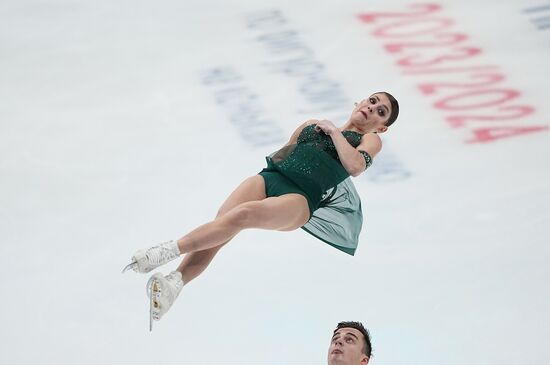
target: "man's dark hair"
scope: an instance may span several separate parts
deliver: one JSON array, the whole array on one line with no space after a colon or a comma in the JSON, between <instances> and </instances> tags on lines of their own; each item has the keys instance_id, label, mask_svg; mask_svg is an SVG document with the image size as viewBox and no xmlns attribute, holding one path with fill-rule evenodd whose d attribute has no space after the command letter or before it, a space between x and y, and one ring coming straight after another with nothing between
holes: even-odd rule
<instances>
[{"instance_id":1,"label":"man's dark hair","mask_svg":"<svg viewBox=\"0 0 550 365\"><path fill-rule=\"evenodd\" d=\"M388 121L384 124L388 127L392 125L394 123L398 116L399 112L399 105L397 101L392 95L387 92L379 92L385 94L388 98L390 102L391 110L390 115Z\"/></svg>"},{"instance_id":2,"label":"man's dark hair","mask_svg":"<svg viewBox=\"0 0 550 365\"><path fill-rule=\"evenodd\" d=\"M353 328L359 331L363 334L364 338L364 345L362 350L365 355L370 358L372 351L371 340L370 335L368 331L361 322L347 321L349 322L346 321L338 323L337 327L334 331L334 334L338 330L342 328Z\"/></svg>"}]
</instances>

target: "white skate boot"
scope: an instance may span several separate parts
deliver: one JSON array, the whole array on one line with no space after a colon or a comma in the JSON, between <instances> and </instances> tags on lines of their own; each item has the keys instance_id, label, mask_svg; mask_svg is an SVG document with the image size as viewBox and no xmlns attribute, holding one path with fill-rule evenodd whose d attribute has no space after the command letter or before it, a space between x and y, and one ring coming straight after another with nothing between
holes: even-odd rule
<instances>
[{"instance_id":1,"label":"white skate boot","mask_svg":"<svg viewBox=\"0 0 550 365\"><path fill-rule=\"evenodd\" d=\"M184 284L182 280L182 274L178 271L174 271L164 277L161 273L155 273L149 280L147 284L147 294L150 300L150 332L152 329L152 321L154 320L159 321L164 314L168 311L178 296L182 289Z\"/></svg>"},{"instance_id":2,"label":"white skate boot","mask_svg":"<svg viewBox=\"0 0 550 365\"><path fill-rule=\"evenodd\" d=\"M176 241L168 241L147 249L137 251L132 258L132 262L122 270L123 274L127 270L131 269L136 272L142 273L146 273L179 257L181 255Z\"/></svg>"}]
</instances>

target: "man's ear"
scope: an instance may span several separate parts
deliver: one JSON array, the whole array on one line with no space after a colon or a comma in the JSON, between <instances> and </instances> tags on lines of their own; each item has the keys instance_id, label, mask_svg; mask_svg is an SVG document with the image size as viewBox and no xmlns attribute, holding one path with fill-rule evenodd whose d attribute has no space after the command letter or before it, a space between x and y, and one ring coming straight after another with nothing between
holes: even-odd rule
<instances>
[{"instance_id":1,"label":"man's ear","mask_svg":"<svg viewBox=\"0 0 550 365\"><path fill-rule=\"evenodd\" d=\"M360 363L362 365L367 365L370 359L365 355L363 355Z\"/></svg>"}]
</instances>

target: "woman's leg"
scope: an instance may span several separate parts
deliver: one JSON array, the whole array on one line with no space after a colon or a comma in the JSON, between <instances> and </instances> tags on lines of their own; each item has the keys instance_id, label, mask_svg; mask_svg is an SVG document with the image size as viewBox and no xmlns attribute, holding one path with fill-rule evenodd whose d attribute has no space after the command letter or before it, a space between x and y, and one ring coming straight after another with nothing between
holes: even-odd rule
<instances>
[{"instance_id":1,"label":"woman's leg","mask_svg":"<svg viewBox=\"0 0 550 365\"><path fill-rule=\"evenodd\" d=\"M204 224L178 240L178 246L181 253L187 253L209 249L225 243L242 230L249 228L255 228L285 231L297 229L306 223L309 218L309 209L306 198L299 194L292 193L276 197L272 197L257 201L249 201L238 205L223 215L208 223Z\"/></svg>"},{"instance_id":2,"label":"woman's leg","mask_svg":"<svg viewBox=\"0 0 550 365\"><path fill-rule=\"evenodd\" d=\"M200 251L192 252L186 255L177 269L177 271L182 272L182 281L186 284L201 274L209 265L219 250L223 245L229 241L216 247Z\"/></svg>"},{"instance_id":3,"label":"woman's leg","mask_svg":"<svg viewBox=\"0 0 550 365\"><path fill-rule=\"evenodd\" d=\"M216 218L219 218L238 205L248 201L252 201L261 200L266 198L265 191L265 185L263 177L259 175L256 175L248 178L237 187L229 196L222 205L218 211ZM177 270L182 273L182 281L186 284L201 274L211 262L216 254L230 239L217 246L204 250L187 253Z\"/></svg>"}]
</instances>

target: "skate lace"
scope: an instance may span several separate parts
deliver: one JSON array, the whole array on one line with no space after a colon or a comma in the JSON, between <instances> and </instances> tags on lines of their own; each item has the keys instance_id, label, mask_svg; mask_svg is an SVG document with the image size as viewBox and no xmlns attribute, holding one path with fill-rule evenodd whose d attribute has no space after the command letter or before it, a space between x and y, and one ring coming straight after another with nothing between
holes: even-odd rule
<instances>
[{"instance_id":1,"label":"skate lace","mask_svg":"<svg viewBox=\"0 0 550 365\"><path fill-rule=\"evenodd\" d=\"M173 252L168 245L170 244L170 242L166 242L151 248L146 251L146 256L149 262L152 264L160 265L177 257L178 255Z\"/></svg>"}]
</instances>

